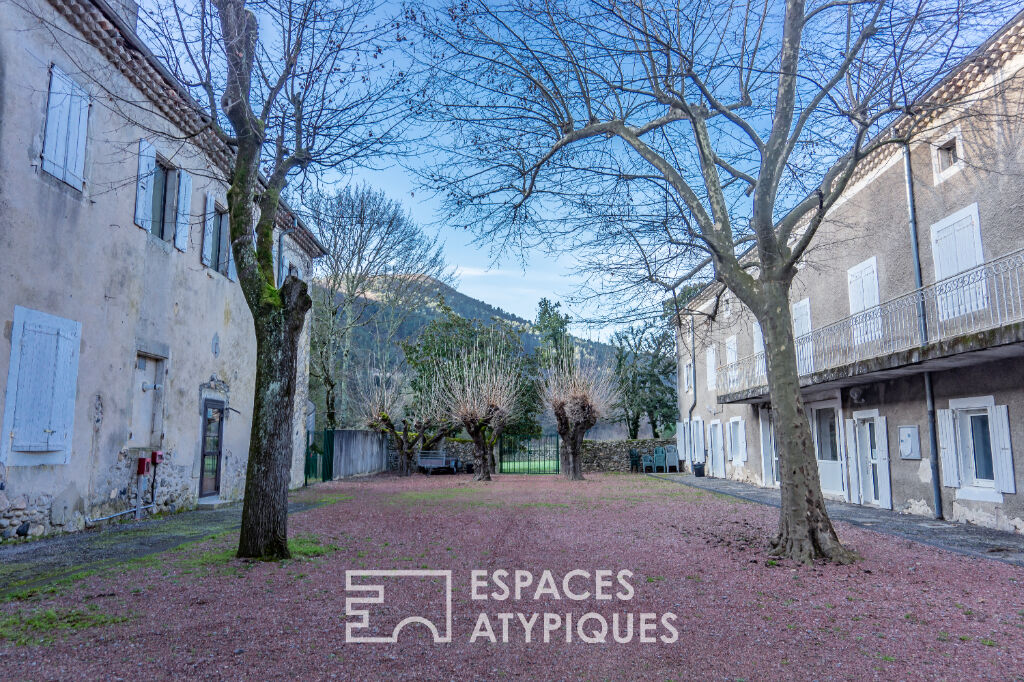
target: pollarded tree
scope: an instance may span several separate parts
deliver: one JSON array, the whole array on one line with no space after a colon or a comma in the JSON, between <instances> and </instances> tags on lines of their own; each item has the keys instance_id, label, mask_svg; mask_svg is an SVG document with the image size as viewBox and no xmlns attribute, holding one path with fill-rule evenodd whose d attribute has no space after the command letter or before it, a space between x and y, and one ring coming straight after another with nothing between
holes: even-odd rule
<instances>
[{"instance_id":1,"label":"pollarded tree","mask_svg":"<svg viewBox=\"0 0 1024 682\"><path fill-rule=\"evenodd\" d=\"M545 375L543 381L543 394L546 403L554 414L561 443L561 465L564 476L570 480L583 480L581 456L582 444L586 433L602 417L608 412L615 400L614 380L610 374L592 363L578 361L573 346L567 345L560 354L560 359Z\"/></svg>"},{"instance_id":2,"label":"pollarded tree","mask_svg":"<svg viewBox=\"0 0 1024 682\"><path fill-rule=\"evenodd\" d=\"M500 431L515 418L519 407L523 380L522 357L510 352L501 344L489 342L485 339L469 347L457 347L439 357L432 371L436 403L441 411L463 426L474 444L474 480L491 481L491 467L487 432Z\"/></svg>"},{"instance_id":3,"label":"pollarded tree","mask_svg":"<svg viewBox=\"0 0 1024 682\"><path fill-rule=\"evenodd\" d=\"M744 0L685 0L678 2L587 0L467 0L438 11L421 10L416 16L430 49L417 42L418 55L430 63L431 97L422 102L423 111L444 131L435 136L438 162L423 174L426 182L445 192L452 215L481 238L503 244L534 244L583 250L594 258L590 268L631 310L652 290L675 291L693 281L721 281L752 311L763 329L781 470L782 503L774 553L799 560L851 561L854 557L840 543L825 509L811 435L800 391L789 297L794 276L820 225L866 160L888 145L905 145L930 127L938 110L950 111L951 103L930 97L937 82L1019 3L1000 0L777 0L757 4Z\"/></svg>"},{"instance_id":4,"label":"pollarded tree","mask_svg":"<svg viewBox=\"0 0 1024 682\"><path fill-rule=\"evenodd\" d=\"M253 317L257 344L255 395L238 553L240 557L287 558L287 494L292 456L292 429L298 348L311 301L304 282L292 275L279 282L274 270L275 231L285 190L294 178L310 178L320 171L343 168L355 160L366 160L390 148L402 119L394 104L402 98L401 74L383 67L382 49L392 38L374 0L272 0L251 4L243 0L178 0L143 9L141 30L173 71L206 110L203 129L187 132L201 141L210 132L228 149L227 173L231 247L241 287Z\"/></svg>"}]
</instances>

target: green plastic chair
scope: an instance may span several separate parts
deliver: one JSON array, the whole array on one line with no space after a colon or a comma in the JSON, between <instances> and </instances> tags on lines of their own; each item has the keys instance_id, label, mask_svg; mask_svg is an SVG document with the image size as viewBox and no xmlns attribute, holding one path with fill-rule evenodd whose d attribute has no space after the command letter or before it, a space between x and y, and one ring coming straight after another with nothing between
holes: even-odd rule
<instances>
[{"instance_id":1,"label":"green plastic chair","mask_svg":"<svg viewBox=\"0 0 1024 682\"><path fill-rule=\"evenodd\" d=\"M646 454L642 455L642 468L644 473L646 473L649 467L652 471L652 472L656 472L655 465L655 461L653 456Z\"/></svg>"},{"instance_id":2,"label":"green plastic chair","mask_svg":"<svg viewBox=\"0 0 1024 682\"><path fill-rule=\"evenodd\" d=\"M630 472L639 472L640 470L641 462L639 453L636 448L629 448L629 454Z\"/></svg>"},{"instance_id":3,"label":"green plastic chair","mask_svg":"<svg viewBox=\"0 0 1024 682\"><path fill-rule=\"evenodd\" d=\"M665 447L657 446L654 451L654 472L656 473L660 466L663 472L667 473L666 456Z\"/></svg>"}]
</instances>

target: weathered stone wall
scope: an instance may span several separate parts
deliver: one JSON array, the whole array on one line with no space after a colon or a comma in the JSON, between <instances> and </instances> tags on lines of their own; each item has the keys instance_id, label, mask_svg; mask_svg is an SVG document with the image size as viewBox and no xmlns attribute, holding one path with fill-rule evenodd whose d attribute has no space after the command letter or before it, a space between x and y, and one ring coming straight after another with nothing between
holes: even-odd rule
<instances>
[{"instance_id":1,"label":"weathered stone wall","mask_svg":"<svg viewBox=\"0 0 1024 682\"><path fill-rule=\"evenodd\" d=\"M675 445L675 439L642 439L638 440L599 441L584 440L582 450L582 467L585 472L629 472L629 450L634 447L641 454L653 454L654 447L661 446Z\"/></svg>"}]
</instances>

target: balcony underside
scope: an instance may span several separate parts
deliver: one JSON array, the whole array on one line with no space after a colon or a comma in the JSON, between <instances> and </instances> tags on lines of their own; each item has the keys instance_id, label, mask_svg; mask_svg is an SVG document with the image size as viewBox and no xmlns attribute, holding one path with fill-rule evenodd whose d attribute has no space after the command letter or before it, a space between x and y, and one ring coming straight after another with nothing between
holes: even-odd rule
<instances>
[{"instance_id":1,"label":"balcony underside","mask_svg":"<svg viewBox=\"0 0 1024 682\"><path fill-rule=\"evenodd\" d=\"M802 376L800 382L805 392L839 388L876 382L930 371L934 372L984 363L1006 358L1024 356L1024 322L1016 322L991 329L968 333L934 342L926 346L862 360ZM717 395L718 404L747 403L762 403L768 400L767 385L762 385L731 393Z\"/></svg>"}]
</instances>

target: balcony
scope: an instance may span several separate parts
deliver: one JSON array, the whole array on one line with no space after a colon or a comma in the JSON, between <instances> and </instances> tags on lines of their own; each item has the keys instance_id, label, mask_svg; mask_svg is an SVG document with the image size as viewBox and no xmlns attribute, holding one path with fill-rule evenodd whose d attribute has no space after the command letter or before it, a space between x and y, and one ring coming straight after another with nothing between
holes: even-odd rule
<instances>
[{"instance_id":1,"label":"balcony","mask_svg":"<svg viewBox=\"0 0 1024 682\"><path fill-rule=\"evenodd\" d=\"M1024 340L1024 253L1023 249L973 269L900 296L795 339L801 385L806 386L835 382L846 385L881 379L878 373L914 365L923 365L915 371L923 371L929 361ZM767 395L765 357L763 351L719 368L717 375L718 403L751 401Z\"/></svg>"}]
</instances>

